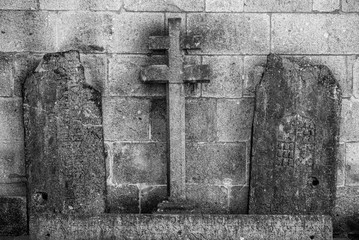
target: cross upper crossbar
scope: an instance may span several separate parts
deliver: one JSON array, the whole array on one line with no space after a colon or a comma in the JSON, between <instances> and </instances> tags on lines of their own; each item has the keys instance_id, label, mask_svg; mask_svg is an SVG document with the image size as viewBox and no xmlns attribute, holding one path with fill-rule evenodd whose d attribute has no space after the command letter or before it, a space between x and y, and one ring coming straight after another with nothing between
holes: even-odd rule
<instances>
[{"instance_id":1,"label":"cross upper crossbar","mask_svg":"<svg viewBox=\"0 0 359 240\"><path fill-rule=\"evenodd\" d=\"M201 39L199 36L181 37L180 28L181 22L181 18L168 18L169 28L169 36L154 36L149 38L149 48L153 50L167 50L168 54L168 65L154 65L144 67L141 71L140 77L143 82L148 83L167 83L167 117L169 133L168 140L168 158L169 180L168 178L170 200L177 202L185 200L185 109L185 100L184 83L189 82L194 83L209 82L210 69L208 65L184 65L183 55L183 49L197 49L200 47Z\"/></svg>"}]
</instances>

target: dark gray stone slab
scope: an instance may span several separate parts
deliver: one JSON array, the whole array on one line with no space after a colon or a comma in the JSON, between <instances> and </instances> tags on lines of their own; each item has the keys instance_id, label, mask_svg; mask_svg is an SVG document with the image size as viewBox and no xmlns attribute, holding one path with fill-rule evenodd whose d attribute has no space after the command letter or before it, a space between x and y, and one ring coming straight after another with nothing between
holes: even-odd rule
<instances>
[{"instance_id":1,"label":"dark gray stone slab","mask_svg":"<svg viewBox=\"0 0 359 240\"><path fill-rule=\"evenodd\" d=\"M1 235L14 236L22 235L27 233L28 229L27 222L26 201L25 197L0 197L0 238L2 240Z\"/></svg>"},{"instance_id":2,"label":"dark gray stone slab","mask_svg":"<svg viewBox=\"0 0 359 240\"><path fill-rule=\"evenodd\" d=\"M43 215L42 217L32 220L31 224L35 225L31 236L35 239L39 240L46 239L56 240L61 239L69 239L73 240L82 239L131 239L135 240L158 239L194 239L228 240L233 239L239 240L243 239L248 240L286 240L290 239L303 240L313 239L320 240L328 240L332 239L332 224L330 216L311 216L305 215L299 216L277 215L189 215L166 214L138 215L104 215L93 217L80 217L64 215Z\"/></svg>"},{"instance_id":3,"label":"dark gray stone slab","mask_svg":"<svg viewBox=\"0 0 359 240\"><path fill-rule=\"evenodd\" d=\"M250 189L250 203L249 210L250 214L331 214L334 206L336 183L336 158L338 149L339 127L341 104L341 91L337 82L327 67L323 66L315 66L305 63L296 62L273 55L269 55L266 69L261 81L257 87L253 136Z\"/></svg>"},{"instance_id":4,"label":"dark gray stone slab","mask_svg":"<svg viewBox=\"0 0 359 240\"><path fill-rule=\"evenodd\" d=\"M56 213L69 213L96 214L104 212L105 168L101 103L101 94L85 83L84 70L80 62L79 53L74 51L60 53L46 54L33 75L26 80L24 87L24 111L25 133L25 154L29 185L29 209L32 216L47 212Z\"/></svg>"}]
</instances>

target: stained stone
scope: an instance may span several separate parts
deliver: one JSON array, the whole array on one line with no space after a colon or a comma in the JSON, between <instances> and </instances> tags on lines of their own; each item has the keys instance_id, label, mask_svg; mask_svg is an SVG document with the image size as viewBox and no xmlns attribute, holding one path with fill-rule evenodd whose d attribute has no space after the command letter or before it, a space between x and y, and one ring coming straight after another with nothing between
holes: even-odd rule
<instances>
[{"instance_id":1,"label":"stained stone","mask_svg":"<svg viewBox=\"0 0 359 240\"><path fill-rule=\"evenodd\" d=\"M73 51L60 53L46 54L32 76L26 80L24 87L25 154L29 185L29 208L31 216L37 216L43 213L65 213L96 214L104 212L105 168L101 103L101 94L85 83L84 71L79 58L79 52Z\"/></svg>"},{"instance_id":2,"label":"stained stone","mask_svg":"<svg viewBox=\"0 0 359 240\"><path fill-rule=\"evenodd\" d=\"M337 82L330 71L326 66L317 66L285 59L275 55L269 55L265 72L256 90L256 97L255 114L253 128L253 140L251 169L249 214L332 214L334 204L336 184L336 158L338 149L339 125L341 105L341 91Z\"/></svg>"}]
</instances>

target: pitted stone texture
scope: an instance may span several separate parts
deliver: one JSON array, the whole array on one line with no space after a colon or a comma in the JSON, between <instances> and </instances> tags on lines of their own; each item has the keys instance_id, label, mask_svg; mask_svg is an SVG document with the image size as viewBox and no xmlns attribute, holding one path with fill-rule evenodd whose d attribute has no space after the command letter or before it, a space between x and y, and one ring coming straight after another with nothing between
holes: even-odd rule
<instances>
[{"instance_id":1,"label":"pitted stone texture","mask_svg":"<svg viewBox=\"0 0 359 240\"><path fill-rule=\"evenodd\" d=\"M355 0L343 0L342 3L342 11L345 12L359 12L359 2Z\"/></svg>"},{"instance_id":2,"label":"pitted stone texture","mask_svg":"<svg viewBox=\"0 0 359 240\"><path fill-rule=\"evenodd\" d=\"M22 100L18 98L19 99L13 98L1 98L0 101L0 139L3 141L11 141L9 142L23 141L24 134L23 131L23 126L22 117L23 113L22 108Z\"/></svg>"},{"instance_id":3,"label":"pitted stone texture","mask_svg":"<svg viewBox=\"0 0 359 240\"><path fill-rule=\"evenodd\" d=\"M51 0L39 0L40 2L40 9L47 10L78 10L82 11L87 10L118 10L120 9L122 5L122 1L110 0L67 0L63 1Z\"/></svg>"},{"instance_id":4,"label":"pitted stone texture","mask_svg":"<svg viewBox=\"0 0 359 240\"><path fill-rule=\"evenodd\" d=\"M283 0L244 0L244 11L247 12L310 12L312 9L312 0L289 0L291 1Z\"/></svg>"},{"instance_id":5,"label":"pitted stone texture","mask_svg":"<svg viewBox=\"0 0 359 240\"><path fill-rule=\"evenodd\" d=\"M359 142L359 128L356 126L359 126L359 102L357 99L351 98L350 100L344 99L343 98L342 110L341 129L340 133L341 135L340 140L344 142L353 141L357 142L358 140Z\"/></svg>"},{"instance_id":6,"label":"pitted stone texture","mask_svg":"<svg viewBox=\"0 0 359 240\"><path fill-rule=\"evenodd\" d=\"M29 11L0 11L0 27L1 33L0 44L2 47L1 51L7 52L24 51L39 51L41 52L54 51L56 42L56 13L49 12Z\"/></svg>"},{"instance_id":7,"label":"pitted stone texture","mask_svg":"<svg viewBox=\"0 0 359 240\"><path fill-rule=\"evenodd\" d=\"M184 12L199 11L203 11L204 7L204 0L199 0L195 1L189 0L149 0L145 1L137 0L125 0L124 3L124 8L128 11L144 11L149 12L147 11L166 12Z\"/></svg>"},{"instance_id":8,"label":"pitted stone texture","mask_svg":"<svg viewBox=\"0 0 359 240\"><path fill-rule=\"evenodd\" d=\"M356 143L346 143L346 167L345 165L346 171L346 182L345 180L346 185L357 186L359 186L359 142L354 142Z\"/></svg>"},{"instance_id":9,"label":"pitted stone texture","mask_svg":"<svg viewBox=\"0 0 359 240\"><path fill-rule=\"evenodd\" d=\"M244 0L206 0L206 12L242 12L243 10Z\"/></svg>"},{"instance_id":10,"label":"pitted stone texture","mask_svg":"<svg viewBox=\"0 0 359 240\"><path fill-rule=\"evenodd\" d=\"M251 127L253 119L254 103L253 98L244 98L240 99L218 99L217 106L217 128L218 140L224 142L228 142L245 141L250 140L251 134Z\"/></svg>"},{"instance_id":11,"label":"pitted stone texture","mask_svg":"<svg viewBox=\"0 0 359 240\"><path fill-rule=\"evenodd\" d=\"M1 1L0 4L0 9L17 10L36 10L38 5L37 0L29 0L25 1L21 0L10 0L8 1Z\"/></svg>"},{"instance_id":12,"label":"pitted stone texture","mask_svg":"<svg viewBox=\"0 0 359 240\"><path fill-rule=\"evenodd\" d=\"M106 208L106 212L111 213L140 213L139 190L138 186L134 184L129 184L111 185L107 184Z\"/></svg>"},{"instance_id":13,"label":"pitted stone texture","mask_svg":"<svg viewBox=\"0 0 359 240\"><path fill-rule=\"evenodd\" d=\"M9 97L13 95L13 90L14 86L13 81L13 56L8 54L0 54L0 97Z\"/></svg>"},{"instance_id":14,"label":"pitted stone texture","mask_svg":"<svg viewBox=\"0 0 359 240\"><path fill-rule=\"evenodd\" d=\"M140 191L140 213L152 213L156 212L158 208L158 204L168 199L167 185L152 185L154 186L148 185L142 185Z\"/></svg>"},{"instance_id":15,"label":"pitted stone texture","mask_svg":"<svg viewBox=\"0 0 359 240\"><path fill-rule=\"evenodd\" d=\"M58 36L58 45L61 50L70 50L75 49L84 52L104 52L108 47L109 42L111 37L113 33L113 16L109 14L105 13L97 12L81 12L65 11L59 13L58 20L57 28Z\"/></svg>"},{"instance_id":16,"label":"pitted stone texture","mask_svg":"<svg viewBox=\"0 0 359 240\"><path fill-rule=\"evenodd\" d=\"M337 82L327 67L304 64L281 58L275 55L269 55L266 70L260 83L257 88L256 101L256 109L253 128L253 141L252 152L249 212L257 214L333 214L336 184L337 165L336 160L338 152L339 125L341 106L341 91Z\"/></svg>"},{"instance_id":17,"label":"pitted stone texture","mask_svg":"<svg viewBox=\"0 0 359 240\"><path fill-rule=\"evenodd\" d=\"M228 54L269 54L269 16L265 14L227 14L223 13L213 14L208 13L206 14L188 14L187 27L188 35L201 35L203 39L201 49L201 53Z\"/></svg>"},{"instance_id":18,"label":"pitted stone texture","mask_svg":"<svg viewBox=\"0 0 359 240\"><path fill-rule=\"evenodd\" d=\"M340 0L314 0L313 3L313 11L326 12L338 11L340 8Z\"/></svg>"},{"instance_id":19,"label":"pitted stone texture","mask_svg":"<svg viewBox=\"0 0 359 240\"><path fill-rule=\"evenodd\" d=\"M24 151L24 146L23 142L17 141L19 142L0 142L0 183L10 183L17 182L24 180L25 176ZM1 196L5 194L0 191Z\"/></svg>"},{"instance_id":20,"label":"pitted stone texture","mask_svg":"<svg viewBox=\"0 0 359 240\"><path fill-rule=\"evenodd\" d=\"M5 235L3 236L17 235L15 236L27 234L27 220L26 201L26 197L0 197L0 236Z\"/></svg>"},{"instance_id":21,"label":"pitted stone texture","mask_svg":"<svg viewBox=\"0 0 359 240\"><path fill-rule=\"evenodd\" d=\"M186 133L186 137L187 141L204 142L212 142L216 140L216 118L215 114L216 110L216 100L212 98L193 98L191 99L187 99L185 104L186 112L185 110L186 127L185 131Z\"/></svg>"},{"instance_id":22,"label":"pitted stone texture","mask_svg":"<svg viewBox=\"0 0 359 240\"><path fill-rule=\"evenodd\" d=\"M231 186L228 188L229 192L229 213L232 214L248 214L248 209L249 191L249 187L247 186L237 185L239 186Z\"/></svg>"},{"instance_id":23,"label":"pitted stone texture","mask_svg":"<svg viewBox=\"0 0 359 240\"><path fill-rule=\"evenodd\" d=\"M31 219L30 223L36 227L32 233L35 238L41 240L45 240L50 236L52 240L69 239L77 240L84 239L167 239L171 240L178 239L214 239L212 240L229 239L263 240L267 239L284 240L290 239L303 240L311 239L326 240L332 240L332 222L330 216L308 216L258 215L190 215L156 214L148 215L144 214L138 215L109 215L111 214L94 217L85 217L49 215L45 216L40 219Z\"/></svg>"},{"instance_id":24,"label":"pitted stone texture","mask_svg":"<svg viewBox=\"0 0 359 240\"><path fill-rule=\"evenodd\" d=\"M141 98L121 98L115 97L113 98L104 98L103 103L104 101L104 136L106 140L125 141L142 141L149 140L149 120L150 100Z\"/></svg>"},{"instance_id":25,"label":"pitted stone texture","mask_svg":"<svg viewBox=\"0 0 359 240\"><path fill-rule=\"evenodd\" d=\"M209 64L211 70L210 81L209 83L202 84L202 97L231 98L240 98L242 95L242 80L243 58L236 56L203 56L203 64Z\"/></svg>"},{"instance_id":26,"label":"pitted stone texture","mask_svg":"<svg viewBox=\"0 0 359 240\"><path fill-rule=\"evenodd\" d=\"M84 67L84 71L86 83L91 86L98 91L102 93L104 88L105 82L107 78L107 59L105 55L99 54L81 54L80 56L82 60L82 64Z\"/></svg>"},{"instance_id":27,"label":"pitted stone texture","mask_svg":"<svg viewBox=\"0 0 359 240\"><path fill-rule=\"evenodd\" d=\"M271 52L275 52L279 54L357 54L359 51L359 45L355 43L359 41L359 18L357 15L309 14L272 14L272 39Z\"/></svg>"},{"instance_id":28,"label":"pitted stone texture","mask_svg":"<svg viewBox=\"0 0 359 240\"><path fill-rule=\"evenodd\" d=\"M246 143L195 143L186 145L186 183L193 183L223 185L240 185L245 183L246 179Z\"/></svg>"},{"instance_id":29,"label":"pitted stone texture","mask_svg":"<svg viewBox=\"0 0 359 240\"><path fill-rule=\"evenodd\" d=\"M26 80L24 87L25 154L26 164L28 173L30 204L29 202L30 215L34 216L49 212L92 214L104 212L105 166L102 121L101 95L85 83L83 68L80 61L78 52L72 51L59 53L46 54L34 74Z\"/></svg>"}]
</instances>

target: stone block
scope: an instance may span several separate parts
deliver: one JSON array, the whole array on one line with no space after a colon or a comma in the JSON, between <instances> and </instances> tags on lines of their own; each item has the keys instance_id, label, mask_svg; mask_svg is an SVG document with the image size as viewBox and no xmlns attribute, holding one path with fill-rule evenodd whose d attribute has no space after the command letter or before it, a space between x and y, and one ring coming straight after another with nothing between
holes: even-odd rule
<instances>
[{"instance_id":1,"label":"stone block","mask_svg":"<svg viewBox=\"0 0 359 240\"><path fill-rule=\"evenodd\" d=\"M139 205L139 190L137 186L135 185L131 185L122 184L118 185L107 185L107 197L106 208L107 206L106 212L109 213L139 213L140 210Z\"/></svg>"},{"instance_id":2,"label":"stone block","mask_svg":"<svg viewBox=\"0 0 359 240\"><path fill-rule=\"evenodd\" d=\"M329 12L338 11L340 8L340 0L314 0L313 3L313 11L324 12Z\"/></svg>"},{"instance_id":3,"label":"stone block","mask_svg":"<svg viewBox=\"0 0 359 240\"><path fill-rule=\"evenodd\" d=\"M105 140L113 140L142 141L150 139L149 132L149 118L150 102L148 99L132 98L117 98L104 98L103 101L104 106L103 110L104 126L104 134Z\"/></svg>"},{"instance_id":4,"label":"stone block","mask_svg":"<svg viewBox=\"0 0 359 240\"><path fill-rule=\"evenodd\" d=\"M358 99L359 99L359 58L353 59L351 58L347 61L350 62L348 71L352 73L353 87L353 96ZM350 68L351 66L351 70Z\"/></svg>"},{"instance_id":5,"label":"stone block","mask_svg":"<svg viewBox=\"0 0 359 240\"><path fill-rule=\"evenodd\" d=\"M166 89L165 84L147 83L143 83L140 79L140 71L142 66L153 65L159 65L166 64L166 58L163 56L154 56L150 57L146 56L117 55L116 55L113 55L113 57L109 58L109 77L108 81L106 85L106 92L105 90L107 96L166 96Z\"/></svg>"},{"instance_id":6,"label":"stone block","mask_svg":"<svg viewBox=\"0 0 359 240\"><path fill-rule=\"evenodd\" d=\"M58 18L57 37L58 35L58 48L63 51L68 50L78 50L85 53L92 52L103 52L107 50L110 39L113 34L113 17L111 14L98 12L80 12L67 11L59 13Z\"/></svg>"},{"instance_id":7,"label":"stone block","mask_svg":"<svg viewBox=\"0 0 359 240\"><path fill-rule=\"evenodd\" d=\"M168 19L171 18L181 18L181 33L185 34L186 32L187 14L183 12L165 12L165 23L166 35L167 35L169 27L168 24ZM189 55L183 57L185 57L185 58Z\"/></svg>"},{"instance_id":8,"label":"stone block","mask_svg":"<svg viewBox=\"0 0 359 240\"><path fill-rule=\"evenodd\" d=\"M266 64L267 58L266 56L245 56L244 59L244 76L243 91L243 95L248 96L254 96L255 92L255 88L260 81L264 72Z\"/></svg>"},{"instance_id":9,"label":"stone block","mask_svg":"<svg viewBox=\"0 0 359 240\"><path fill-rule=\"evenodd\" d=\"M281 54L357 54L359 51L359 46L355 43L359 41L359 16L355 15L313 14L272 14L272 40L271 51Z\"/></svg>"},{"instance_id":10,"label":"stone block","mask_svg":"<svg viewBox=\"0 0 359 240\"><path fill-rule=\"evenodd\" d=\"M112 183L116 185L123 184L138 184L157 185L166 183L166 171L167 167L166 144L164 143L127 143L115 142L112 146L112 157L110 165L112 168L108 174L108 178L112 178Z\"/></svg>"},{"instance_id":11,"label":"stone block","mask_svg":"<svg viewBox=\"0 0 359 240\"><path fill-rule=\"evenodd\" d=\"M346 179L345 181L346 185L355 186L359 186L359 144L358 142L352 143L346 143L346 163L345 167L346 173Z\"/></svg>"},{"instance_id":12,"label":"stone block","mask_svg":"<svg viewBox=\"0 0 359 240\"><path fill-rule=\"evenodd\" d=\"M270 34L269 29L270 24L269 19L269 15L265 14L228 14L224 13L212 14L209 13L205 14L188 14L187 21L187 35L201 35L203 40L200 53L227 54L265 54L269 53L269 38Z\"/></svg>"},{"instance_id":13,"label":"stone block","mask_svg":"<svg viewBox=\"0 0 359 240\"><path fill-rule=\"evenodd\" d=\"M163 186L157 185L155 186L143 186L140 191L140 213L153 213L157 211L157 205L162 202L168 198L167 190L167 186L165 185Z\"/></svg>"},{"instance_id":14,"label":"stone block","mask_svg":"<svg viewBox=\"0 0 359 240\"><path fill-rule=\"evenodd\" d=\"M26 11L0 11L0 32L1 36L0 40L1 50L5 52L38 51L44 52L55 51L56 47L56 13L50 12Z\"/></svg>"},{"instance_id":15,"label":"stone block","mask_svg":"<svg viewBox=\"0 0 359 240\"><path fill-rule=\"evenodd\" d=\"M246 177L246 143L222 143L224 144L216 143L192 143L186 145L186 182L190 184L204 184L227 185L241 185L245 183L247 178Z\"/></svg>"},{"instance_id":16,"label":"stone block","mask_svg":"<svg viewBox=\"0 0 359 240\"><path fill-rule=\"evenodd\" d=\"M232 214L248 214L249 188L248 186L243 186L239 185L241 186L230 186L229 189L229 213Z\"/></svg>"},{"instance_id":17,"label":"stone block","mask_svg":"<svg viewBox=\"0 0 359 240\"><path fill-rule=\"evenodd\" d=\"M128 11L143 11L147 12L151 11L162 12L184 12L203 11L204 7L204 0L193 1L191 0L175 0L177 1L171 0L151 0L143 2L144 1L138 0L125 0L124 3L124 8Z\"/></svg>"},{"instance_id":18,"label":"stone block","mask_svg":"<svg viewBox=\"0 0 359 240\"><path fill-rule=\"evenodd\" d=\"M100 92L103 93L104 87L105 82L107 78L107 59L105 55L99 54L81 54L80 56L84 69L85 79L86 83Z\"/></svg>"},{"instance_id":19,"label":"stone block","mask_svg":"<svg viewBox=\"0 0 359 240\"><path fill-rule=\"evenodd\" d=\"M165 142L167 141L168 133L166 110L167 108L166 99L160 98L162 99L152 99L151 101L150 116L150 128L151 126L150 139L153 141Z\"/></svg>"},{"instance_id":20,"label":"stone block","mask_svg":"<svg viewBox=\"0 0 359 240\"><path fill-rule=\"evenodd\" d=\"M359 12L359 2L355 0L343 0L342 2L341 0L342 7L342 11L345 12Z\"/></svg>"},{"instance_id":21,"label":"stone block","mask_svg":"<svg viewBox=\"0 0 359 240\"><path fill-rule=\"evenodd\" d=\"M113 53L147 53L151 51L148 48L148 40L149 36L162 36L164 32L164 13L141 13L123 12L119 14L114 16L113 21L114 24L113 33L110 39L109 47L109 51Z\"/></svg>"},{"instance_id":22,"label":"stone block","mask_svg":"<svg viewBox=\"0 0 359 240\"><path fill-rule=\"evenodd\" d=\"M195 211L198 212L208 214L219 214L228 213L228 190L225 186L220 186L200 184L186 184L186 198L189 202L193 202L197 207Z\"/></svg>"},{"instance_id":23,"label":"stone block","mask_svg":"<svg viewBox=\"0 0 359 240\"><path fill-rule=\"evenodd\" d=\"M42 59L42 55L27 53L19 53L15 55L14 60L14 95L20 97L22 97L22 87L26 79L27 78L34 72L36 68L39 64L41 59Z\"/></svg>"},{"instance_id":24,"label":"stone block","mask_svg":"<svg viewBox=\"0 0 359 240\"><path fill-rule=\"evenodd\" d=\"M207 0L206 3L206 12L243 12L244 0L222 0L224 1L218 0Z\"/></svg>"},{"instance_id":25,"label":"stone block","mask_svg":"<svg viewBox=\"0 0 359 240\"><path fill-rule=\"evenodd\" d=\"M51 0L39 0L40 2L40 9L45 10L78 10L82 11L87 10L119 10L122 6L122 1L110 0L67 0L63 1Z\"/></svg>"},{"instance_id":26,"label":"stone block","mask_svg":"<svg viewBox=\"0 0 359 240\"><path fill-rule=\"evenodd\" d=\"M218 140L223 142L246 141L250 139L251 135L251 128L253 119L254 103L254 98L243 98L241 99L218 99L217 106L217 129Z\"/></svg>"},{"instance_id":27,"label":"stone block","mask_svg":"<svg viewBox=\"0 0 359 240\"><path fill-rule=\"evenodd\" d=\"M6 197L2 196L0 199L0 236L11 236L15 235L16 236L23 235L27 234L27 218L26 201L26 197Z\"/></svg>"},{"instance_id":28,"label":"stone block","mask_svg":"<svg viewBox=\"0 0 359 240\"><path fill-rule=\"evenodd\" d=\"M186 127L185 131L186 135L186 141L205 142L212 142L216 140L216 132L217 134L216 127L216 100L212 98L193 98L191 99L187 99L185 105L185 111Z\"/></svg>"},{"instance_id":29,"label":"stone block","mask_svg":"<svg viewBox=\"0 0 359 240\"><path fill-rule=\"evenodd\" d=\"M29 0L25 1L21 0L5 0L0 2L0 9L3 10L36 10L38 9L38 5L37 0Z\"/></svg>"},{"instance_id":30,"label":"stone block","mask_svg":"<svg viewBox=\"0 0 359 240\"><path fill-rule=\"evenodd\" d=\"M13 56L8 54L0 54L0 97L9 97L13 95L13 91L14 85L13 80L14 82L13 73Z\"/></svg>"},{"instance_id":31,"label":"stone block","mask_svg":"<svg viewBox=\"0 0 359 240\"><path fill-rule=\"evenodd\" d=\"M6 183L17 182L25 180L25 170L24 147L24 142L0 142L0 183Z\"/></svg>"},{"instance_id":32,"label":"stone block","mask_svg":"<svg viewBox=\"0 0 359 240\"><path fill-rule=\"evenodd\" d=\"M5 140L10 142L23 141L24 137L23 128L23 123L22 118L23 114L22 107L22 99L2 98L0 101L0 138L3 142Z\"/></svg>"},{"instance_id":33,"label":"stone block","mask_svg":"<svg viewBox=\"0 0 359 240\"><path fill-rule=\"evenodd\" d=\"M341 134L340 139L341 142L354 141L358 141L359 139L359 127L358 129L359 123L359 100L352 98L350 100L346 99L343 99L342 103L341 120L340 130Z\"/></svg>"},{"instance_id":34,"label":"stone block","mask_svg":"<svg viewBox=\"0 0 359 240\"><path fill-rule=\"evenodd\" d=\"M312 8L312 1L310 0L289 0L291 1L283 0L244 0L244 11L247 12L311 12Z\"/></svg>"},{"instance_id":35,"label":"stone block","mask_svg":"<svg viewBox=\"0 0 359 240\"><path fill-rule=\"evenodd\" d=\"M342 144L339 144L338 154L337 161L337 185L336 183L337 187L339 187L344 186L345 182L345 178L346 170L345 172L346 164L346 146L344 143L340 143Z\"/></svg>"},{"instance_id":36,"label":"stone block","mask_svg":"<svg viewBox=\"0 0 359 240\"><path fill-rule=\"evenodd\" d=\"M228 98L240 98L242 95L242 90L243 58L238 56L203 56L203 64L208 64L211 70L210 81L211 82L202 84L202 96L205 97Z\"/></svg>"},{"instance_id":37,"label":"stone block","mask_svg":"<svg viewBox=\"0 0 359 240\"><path fill-rule=\"evenodd\" d=\"M27 191L27 183L25 182L13 182L11 183L0 183L0 194L3 196L19 196L26 197Z\"/></svg>"}]
</instances>

